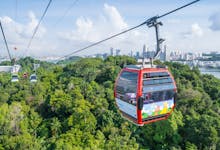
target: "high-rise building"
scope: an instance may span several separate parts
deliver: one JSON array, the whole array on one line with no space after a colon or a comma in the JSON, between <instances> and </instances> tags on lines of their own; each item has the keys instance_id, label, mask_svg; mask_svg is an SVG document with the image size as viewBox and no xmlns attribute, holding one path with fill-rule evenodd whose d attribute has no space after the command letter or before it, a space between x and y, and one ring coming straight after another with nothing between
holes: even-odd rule
<instances>
[{"instance_id":1,"label":"high-rise building","mask_svg":"<svg viewBox=\"0 0 220 150\"><path fill-rule=\"evenodd\" d=\"M114 54L114 50L111 46L110 51L110 56L113 56Z\"/></svg>"},{"instance_id":2,"label":"high-rise building","mask_svg":"<svg viewBox=\"0 0 220 150\"><path fill-rule=\"evenodd\" d=\"M108 57L108 53L105 53L102 55L104 60L105 59Z\"/></svg>"},{"instance_id":3,"label":"high-rise building","mask_svg":"<svg viewBox=\"0 0 220 150\"><path fill-rule=\"evenodd\" d=\"M140 53L141 52L137 51L135 57L136 59L140 58Z\"/></svg>"},{"instance_id":4,"label":"high-rise building","mask_svg":"<svg viewBox=\"0 0 220 150\"><path fill-rule=\"evenodd\" d=\"M142 54L143 58L144 58L148 57L146 55L146 45L143 45L143 50Z\"/></svg>"},{"instance_id":5,"label":"high-rise building","mask_svg":"<svg viewBox=\"0 0 220 150\"><path fill-rule=\"evenodd\" d=\"M165 45L163 50L161 50L160 57L159 59L162 61L166 61L166 54L167 56L166 51L166 45Z\"/></svg>"},{"instance_id":6,"label":"high-rise building","mask_svg":"<svg viewBox=\"0 0 220 150\"><path fill-rule=\"evenodd\" d=\"M131 49L130 57L133 57L133 51Z\"/></svg>"},{"instance_id":7,"label":"high-rise building","mask_svg":"<svg viewBox=\"0 0 220 150\"><path fill-rule=\"evenodd\" d=\"M164 61L167 61L167 48L165 44L164 47Z\"/></svg>"},{"instance_id":8,"label":"high-rise building","mask_svg":"<svg viewBox=\"0 0 220 150\"><path fill-rule=\"evenodd\" d=\"M116 56L119 56L121 51L120 49L116 49Z\"/></svg>"}]
</instances>

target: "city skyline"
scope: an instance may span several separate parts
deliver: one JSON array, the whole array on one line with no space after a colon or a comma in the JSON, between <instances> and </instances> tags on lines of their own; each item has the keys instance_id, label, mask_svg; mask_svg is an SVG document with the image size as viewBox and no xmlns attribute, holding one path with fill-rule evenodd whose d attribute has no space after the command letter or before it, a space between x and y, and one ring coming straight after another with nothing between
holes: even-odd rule
<instances>
[{"instance_id":1,"label":"city skyline","mask_svg":"<svg viewBox=\"0 0 220 150\"><path fill-rule=\"evenodd\" d=\"M91 54L80 55L80 57L84 58L89 57L98 57L105 58L109 56L129 56L137 58L138 55L140 59L141 58L143 57L143 54L146 55L145 58L149 56L153 56L156 52L155 49L150 49L146 48L145 51L143 47L146 45L142 45L142 49L136 50L130 50L125 51L128 53L121 53L123 50L116 48L114 48L110 47L107 51L107 49L104 51ZM178 50L171 50L167 49L166 44L162 49L160 55L165 55L162 53L167 53L167 55L178 55L178 57L182 57L185 55L190 55L199 56L209 54L220 54L220 51L216 51L194 52L189 52ZM46 56L39 56L35 57L29 56L35 59L44 60L42 61L53 60L60 60L60 56L53 55L50 55ZM4 55L0 54L0 59L1 61L10 60L8 55ZM21 59L23 57L19 56L15 58L17 59ZM61 60L68 59L63 57ZM159 56L159 58L162 57L164 56ZM77 55L72 55L75 56ZM166 52L165 51L166 48ZM29 57L28 55L27 57Z\"/></svg>"},{"instance_id":2,"label":"city skyline","mask_svg":"<svg viewBox=\"0 0 220 150\"><path fill-rule=\"evenodd\" d=\"M29 51L27 55L36 56L62 56L70 53L75 50L83 47L107 37L112 34L117 33L140 23L153 16L162 14L190 2L189 0L177 1L178 0L166 1L161 0L153 1L128 1L120 0L104 1L100 0L95 2L79 0L73 1L68 0L62 1L53 1L45 17L42 22L29 50L27 50L27 46L34 29L38 22L48 2L43 0L35 1L22 0L24 1L13 0L2 2L0 8L0 18L5 31L9 46L13 56L23 56L25 51ZM205 52L209 50L219 51L220 45L218 39L220 36L220 12L218 7L220 2L216 0L201 1L176 13L161 19L164 25L160 29L161 33L161 37L166 39L165 43L169 49L174 50ZM154 50L155 44L155 33L154 29L148 29L146 25L138 29L107 42L77 54L77 55L82 56L86 54L101 53L109 52L109 47L116 47L121 50L121 54L126 54L133 50L141 50L144 44L150 49ZM1 54L7 55L5 46L3 42L2 36L0 36L0 46ZM13 47L17 48L16 52Z\"/></svg>"}]
</instances>

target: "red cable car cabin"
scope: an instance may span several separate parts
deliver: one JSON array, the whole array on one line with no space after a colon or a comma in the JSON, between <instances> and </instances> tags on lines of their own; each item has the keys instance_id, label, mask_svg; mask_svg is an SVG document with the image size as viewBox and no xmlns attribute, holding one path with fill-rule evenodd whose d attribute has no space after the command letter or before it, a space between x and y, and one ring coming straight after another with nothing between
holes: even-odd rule
<instances>
[{"instance_id":1,"label":"red cable car cabin","mask_svg":"<svg viewBox=\"0 0 220 150\"><path fill-rule=\"evenodd\" d=\"M175 97L177 90L175 82L173 77L167 68L144 68L140 65L130 65L124 68L123 68L118 77L116 81L115 86L114 92L116 103L123 117L136 124L140 126L153 122L161 120L167 119L173 110L175 106Z\"/></svg>"}]
</instances>

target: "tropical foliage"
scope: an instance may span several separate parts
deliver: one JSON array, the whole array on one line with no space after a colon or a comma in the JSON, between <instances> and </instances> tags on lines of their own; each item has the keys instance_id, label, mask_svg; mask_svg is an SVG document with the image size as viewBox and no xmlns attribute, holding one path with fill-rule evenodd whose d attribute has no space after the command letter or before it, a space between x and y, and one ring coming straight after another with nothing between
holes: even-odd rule
<instances>
[{"instance_id":1,"label":"tropical foliage","mask_svg":"<svg viewBox=\"0 0 220 150\"><path fill-rule=\"evenodd\" d=\"M176 63L165 63L169 67L175 78L178 88L178 99L176 109L169 119L140 127L135 126L121 117L115 105L113 93L114 82L120 70L124 65L137 63L134 59L126 56L118 56L114 57L109 57L104 60L96 58L86 58L80 59L73 63L67 62L62 62L59 64L55 64L37 61L30 58L21 59L18 63L22 65L22 72L19 73L20 77L20 82L10 83L10 74L0 72L0 149L22 149L31 149L35 150L42 149L55 149L59 150L84 149L151 149L155 150L168 149L200 150L207 149L218 149L220 146L220 80L211 75L202 75L197 68L191 69L187 66ZM37 69L38 83L32 83L27 79L21 78L24 71L32 72L33 68L32 64L37 62L42 65Z\"/></svg>"}]
</instances>

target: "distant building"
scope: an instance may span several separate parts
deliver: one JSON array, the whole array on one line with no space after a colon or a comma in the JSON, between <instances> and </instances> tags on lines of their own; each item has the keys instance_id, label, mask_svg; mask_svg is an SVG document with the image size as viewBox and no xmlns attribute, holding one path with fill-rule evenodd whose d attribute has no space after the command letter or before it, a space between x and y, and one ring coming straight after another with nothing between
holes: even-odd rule
<instances>
[{"instance_id":1,"label":"distant building","mask_svg":"<svg viewBox=\"0 0 220 150\"><path fill-rule=\"evenodd\" d=\"M165 44L164 47L164 61L167 61L167 48Z\"/></svg>"},{"instance_id":2,"label":"distant building","mask_svg":"<svg viewBox=\"0 0 220 150\"><path fill-rule=\"evenodd\" d=\"M5 72L14 73L18 73L21 67L20 65L16 65L12 66L0 66L0 72Z\"/></svg>"},{"instance_id":3,"label":"distant building","mask_svg":"<svg viewBox=\"0 0 220 150\"><path fill-rule=\"evenodd\" d=\"M116 56L119 56L121 51L120 49L116 49Z\"/></svg>"},{"instance_id":4,"label":"distant building","mask_svg":"<svg viewBox=\"0 0 220 150\"><path fill-rule=\"evenodd\" d=\"M137 51L135 57L136 59L140 58L140 53L141 52Z\"/></svg>"},{"instance_id":5,"label":"distant building","mask_svg":"<svg viewBox=\"0 0 220 150\"><path fill-rule=\"evenodd\" d=\"M171 56L169 55L171 55L170 51L167 51L166 49L166 61L170 61L171 60Z\"/></svg>"},{"instance_id":6,"label":"distant building","mask_svg":"<svg viewBox=\"0 0 220 150\"><path fill-rule=\"evenodd\" d=\"M159 56L159 60L164 62L165 60L166 62L166 55L165 51L161 51L160 55Z\"/></svg>"},{"instance_id":7,"label":"distant building","mask_svg":"<svg viewBox=\"0 0 220 150\"><path fill-rule=\"evenodd\" d=\"M114 56L114 50L111 46L110 51L110 56Z\"/></svg>"},{"instance_id":8,"label":"distant building","mask_svg":"<svg viewBox=\"0 0 220 150\"><path fill-rule=\"evenodd\" d=\"M0 66L0 72L12 72L12 66Z\"/></svg>"},{"instance_id":9,"label":"distant building","mask_svg":"<svg viewBox=\"0 0 220 150\"><path fill-rule=\"evenodd\" d=\"M103 59L106 59L108 57L108 53L104 53L103 55Z\"/></svg>"},{"instance_id":10,"label":"distant building","mask_svg":"<svg viewBox=\"0 0 220 150\"><path fill-rule=\"evenodd\" d=\"M11 72L14 73L18 73L21 67L20 65L15 65L11 67L13 68L12 69Z\"/></svg>"},{"instance_id":11,"label":"distant building","mask_svg":"<svg viewBox=\"0 0 220 150\"><path fill-rule=\"evenodd\" d=\"M146 53L146 47L147 46L143 45L143 49L142 56L145 58L147 58Z\"/></svg>"},{"instance_id":12,"label":"distant building","mask_svg":"<svg viewBox=\"0 0 220 150\"><path fill-rule=\"evenodd\" d=\"M103 58L103 54L98 53L100 54L95 54L95 57L98 58Z\"/></svg>"},{"instance_id":13,"label":"distant building","mask_svg":"<svg viewBox=\"0 0 220 150\"><path fill-rule=\"evenodd\" d=\"M145 55L144 54L145 58L153 58L155 54L155 51L147 51Z\"/></svg>"},{"instance_id":14,"label":"distant building","mask_svg":"<svg viewBox=\"0 0 220 150\"><path fill-rule=\"evenodd\" d=\"M143 49L142 56L147 59L152 58L154 57L155 53L155 51L152 51L146 50L146 46L144 44Z\"/></svg>"},{"instance_id":15,"label":"distant building","mask_svg":"<svg viewBox=\"0 0 220 150\"><path fill-rule=\"evenodd\" d=\"M130 56L131 57L133 57L133 51L131 49Z\"/></svg>"}]
</instances>

